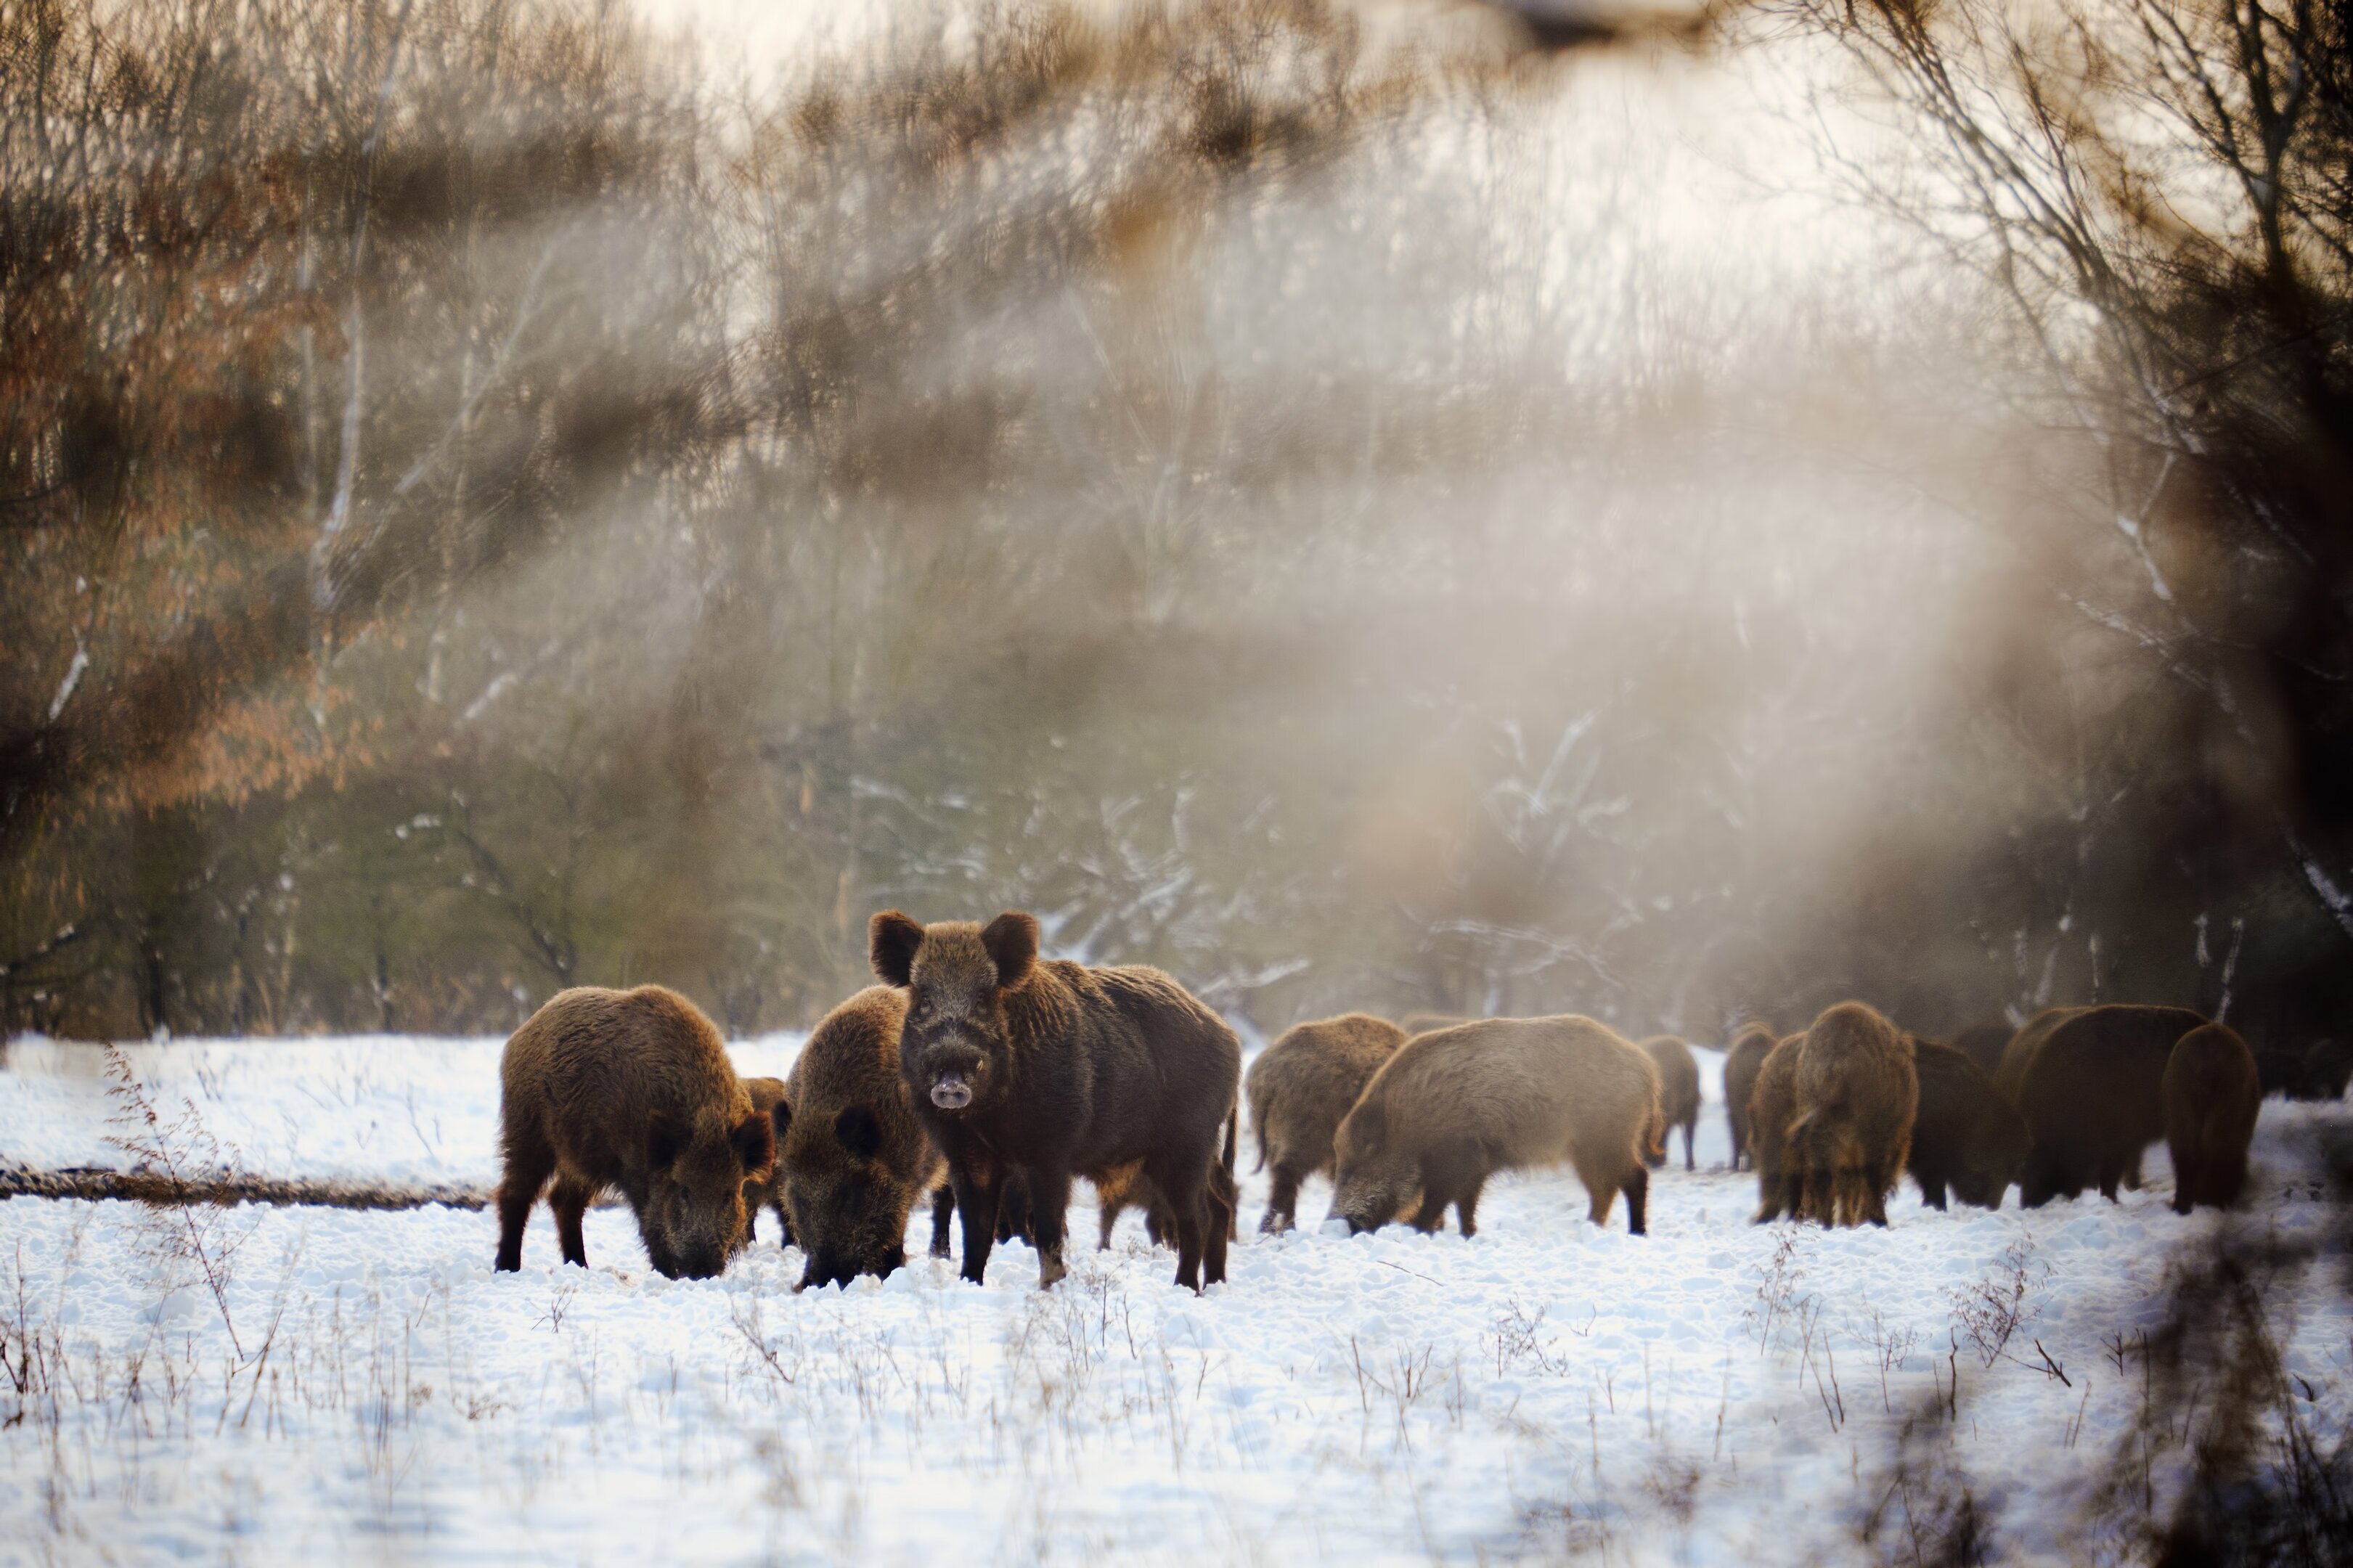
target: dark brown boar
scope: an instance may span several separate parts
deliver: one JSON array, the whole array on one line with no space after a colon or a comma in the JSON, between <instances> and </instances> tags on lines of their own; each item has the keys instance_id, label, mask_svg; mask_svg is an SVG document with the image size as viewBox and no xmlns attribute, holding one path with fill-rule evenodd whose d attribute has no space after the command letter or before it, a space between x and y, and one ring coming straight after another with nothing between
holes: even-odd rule
<instances>
[{"instance_id":1,"label":"dark brown boar","mask_svg":"<svg viewBox=\"0 0 2353 1568\"><path fill-rule=\"evenodd\" d=\"M1970 1026L1955 1036L1947 1044L1969 1058L1991 1081L1999 1075L2001 1058L2015 1031L2007 1022L1989 1021Z\"/></svg>"},{"instance_id":2,"label":"dark brown boar","mask_svg":"<svg viewBox=\"0 0 2353 1568\"><path fill-rule=\"evenodd\" d=\"M707 1278L720 1274L747 1238L744 1184L771 1169L775 1156L773 1122L754 1110L711 1021L685 998L659 985L624 992L590 987L569 989L552 998L510 1037L502 1056L501 1111L504 1173L497 1198L501 1227L496 1268L519 1270L528 1214L552 1176L550 1197L565 1261L586 1266L581 1215L601 1191L617 1187L636 1214L649 1261L665 1277Z\"/></svg>"},{"instance_id":3,"label":"dark brown boar","mask_svg":"<svg viewBox=\"0 0 2353 1568\"><path fill-rule=\"evenodd\" d=\"M1804 1035L1800 1032L1777 1041L1762 1058L1749 1099L1749 1149L1758 1182L1759 1206L1753 1221L1762 1224L1801 1213L1800 1194L1790 1153L1788 1133L1796 1113L1796 1067Z\"/></svg>"},{"instance_id":4,"label":"dark brown boar","mask_svg":"<svg viewBox=\"0 0 2353 1568\"><path fill-rule=\"evenodd\" d=\"M1947 1188L1968 1204L2000 1209L2006 1191L2021 1171L2030 1144L2024 1121L1976 1060L1958 1048L1916 1038L1912 1041L1918 1082L1918 1107L1906 1164L1928 1206L1946 1210Z\"/></svg>"},{"instance_id":5,"label":"dark brown boar","mask_svg":"<svg viewBox=\"0 0 2353 1568\"><path fill-rule=\"evenodd\" d=\"M1335 1134L1336 1185L1330 1215L1345 1220L1353 1234L1412 1214L1411 1224L1426 1232L1438 1229L1451 1203L1465 1236L1475 1234L1475 1210L1484 1182L1494 1171L1570 1163L1587 1189L1593 1223L1604 1225L1619 1191L1625 1192L1631 1233L1645 1231L1648 1171L1643 1160L1662 1134L1658 1068L1647 1055L1599 1022L1573 1016L1475 1022L1414 1037L1377 1070Z\"/></svg>"},{"instance_id":6,"label":"dark brown boar","mask_svg":"<svg viewBox=\"0 0 2353 1568\"><path fill-rule=\"evenodd\" d=\"M1745 1024L1727 1048L1724 1075L1725 1110L1732 1145L1732 1168L1738 1171L1746 1155L1754 1165L1750 1103L1763 1063L1777 1042L1770 1026L1757 1020Z\"/></svg>"},{"instance_id":7,"label":"dark brown boar","mask_svg":"<svg viewBox=\"0 0 2353 1568\"><path fill-rule=\"evenodd\" d=\"M764 1206L773 1209L780 1228L780 1247L789 1247L795 1245L789 1217L783 1196L781 1163L773 1163L765 1174L748 1178L744 1185L746 1244L757 1240L757 1212ZM741 1079L756 1112L771 1117L780 1139L784 1130L784 1118L777 1113L785 1099L786 1085L783 1079L764 1076Z\"/></svg>"},{"instance_id":8,"label":"dark brown boar","mask_svg":"<svg viewBox=\"0 0 2353 1568\"><path fill-rule=\"evenodd\" d=\"M2160 1089L2165 1132L2175 1172L2174 1210L2186 1215L2197 1203L2227 1208L2238 1202L2246 1183L2249 1149L2263 1094L2253 1053L2236 1032L2221 1023L2209 1023L2187 1032L2173 1045L2161 1078Z\"/></svg>"},{"instance_id":9,"label":"dark brown boar","mask_svg":"<svg viewBox=\"0 0 2353 1568\"><path fill-rule=\"evenodd\" d=\"M1178 1242L1177 1284L1192 1289L1223 1279L1234 1199L1229 1163L1219 1152L1238 1100L1240 1047L1230 1027L1167 975L1149 967L1094 968L1037 957L1039 929L1031 915L1008 910L991 921L921 924L894 910L875 915L870 926L871 957L879 978L908 994L899 1066L912 1104L946 1158L962 1222L964 1278L979 1283L994 1242L999 1194L1008 1172L1026 1179L1042 1287L1062 1279L1065 1215L1073 1174L1099 1182L1115 1168L1136 1163L1169 1206Z\"/></svg>"},{"instance_id":10,"label":"dark brown boar","mask_svg":"<svg viewBox=\"0 0 2353 1568\"><path fill-rule=\"evenodd\" d=\"M1259 1169L1271 1171L1270 1201L1259 1229L1277 1234L1293 1226L1299 1186L1309 1174L1334 1173L1334 1134L1376 1071L1410 1037L1407 1029L1383 1019L1357 1013L1293 1026L1255 1059L1245 1079L1245 1089L1259 1152Z\"/></svg>"},{"instance_id":11,"label":"dark brown boar","mask_svg":"<svg viewBox=\"0 0 2353 1568\"><path fill-rule=\"evenodd\" d=\"M1698 1068L1688 1045L1677 1037L1657 1036L1642 1040L1640 1047L1650 1055L1660 1072L1662 1082L1662 1110L1666 1129L1681 1128L1684 1140L1687 1172L1695 1169L1694 1141L1701 1103L1701 1095ZM1659 1168L1666 1163L1664 1142L1648 1158L1651 1168Z\"/></svg>"},{"instance_id":12,"label":"dark brown boar","mask_svg":"<svg viewBox=\"0 0 2353 1568\"><path fill-rule=\"evenodd\" d=\"M2005 1073L2018 1069L2016 1102L2027 1124L2032 1145L2019 1182L2022 1206L2038 1207L2054 1196L2074 1197L2094 1184L2110 1201L2137 1172L2143 1149L2166 1134L2160 1083L2176 1041L2207 1021L2192 1010L2166 1006L2105 1005L2070 1010L2048 1027L2020 1063L2015 1039L2004 1059Z\"/></svg>"},{"instance_id":13,"label":"dark brown boar","mask_svg":"<svg viewBox=\"0 0 2353 1568\"><path fill-rule=\"evenodd\" d=\"M2042 1043L2061 1023L2089 1009L2078 1005L2044 1008L2031 1016L2005 1044L1994 1074L1997 1089L2014 1103L2019 1101L2026 1067Z\"/></svg>"},{"instance_id":14,"label":"dark brown boar","mask_svg":"<svg viewBox=\"0 0 2353 1568\"><path fill-rule=\"evenodd\" d=\"M885 1279L904 1262L908 1219L917 1199L943 1185L944 1161L907 1102L898 1068L905 1002L902 993L880 985L863 990L833 1009L812 1031L797 1059L783 1096L777 1182L791 1216L791 1234L807 1258L800 1287L849 1282L862 1273ZM933 1256L948 1255L948 1205L934 1201Z\"/></svg>"},{"instance_id":15,"label":"dark brown boar","mask_svg":"<svg viewBox=\"0 0 2353 1568\"><path fill-rule=\"evenodd\" d=\"M1809 1027L1795 1060L1795 1115L1789 1125L1787 1157L1799 1198L1799 1215L1829 1226L1886 1225L1885 1202L1905 1166L1918 1101L1917 1072L1909 1038L1891 1022L1866 1004L1845 1001L1824 1010Z\"/></svg>"}]
</instances>

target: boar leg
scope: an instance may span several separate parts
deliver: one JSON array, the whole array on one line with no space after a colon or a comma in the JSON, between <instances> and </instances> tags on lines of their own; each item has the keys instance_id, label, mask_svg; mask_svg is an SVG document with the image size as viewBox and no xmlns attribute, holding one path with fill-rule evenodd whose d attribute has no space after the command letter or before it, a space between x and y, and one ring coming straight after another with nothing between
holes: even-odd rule
<instances>
[{"instance_id":1,"label":"boar leg","mask_svg":"<svg viewBox=\"0 0 2353 1568\"><path fill-rule=\"evenodd\" d=\"M1205 1187L1204 1283L1221 1283L1226 1278L1228 1245L1233 1235L1239 1200L1231 1173L1222 1165L1213 1165Z\"/></svg>"},{"instance_id":2,"label":"boar leg","mask_svg":"<svg viewBox=\"0 0 2353 1568\"><path fill-rule=\"evenodd\" d=\"M1630 1235L1646 1235L1648 1170L1638 1161L1622 1182L1627 1202Z\"/></svg>"},{"instance_id":3,"label":"boar leg","mask_svg":"<svg viewBox=\"0 0 2353 1568\"><path fill-rule=\"evenodd\" d=\"M1455 1205L1461 1234L1467 1238L1476 1234L1475 1212L1483 1188L1484 1173L1473 1174L1467 1184L1458 1191Z\"/></svg>"},{"instance_id":4,"label":"boar leg","mask_svg":"<svg viewBox=\"0 0 2353 1568\"><path fill-rule=\"evenodd\" d=\"M1050 1288L1067 1275L1063 1255L1066 1212L1071 1194L1071 1176L1068 1171L1033 1166L1025 1172L1029 1192L1029 1215L1031 1241L1039 1257L1039 1289Z\"/></svg>"},{"instance_id":5,"label":"boar leg","mask_svg":"<svg viewBox=\"0 0 2353 1568\"><path fill-rule=\"evenodd\" d=\"M587 1187L566 1177L559 1177L549 1195L550 1205L554 1215L564 1262L586 1267L583 1229L583 1215L593 1195Z\"/></svg>"},{"instance_id":6,"label":"boar leg","mask_svg":"<svg viewBox=\"0 0 2353 1568\"><path fill-rule=\"evenodd\" d=\"M1271 1162L1271 1178L1269 1204L1259 1228L1262 1234L1278 1234L1290 1230L1295 1223L1295 1209L1303 1173L1284 1157Z\"/></svg>"},{"instance_id":7,"label":"boar leg","mask_svg":"<svg viewBox=\"0 0 2353 1568\"><path fill-rule=\"evenodd\" d=\"M964 1255L960 1277L975 1284L983 1283L987 1258L995 1244L1002 1175L992 1164L985 1168L986 1184L961 1166L951 1166L951 1178L962 1228Z\"/></svg>"},{"instance_id":8,"label":"boar leg","mask_svg":"<svg viewBox=\"0 0 2353 1568\"><path fill-rule=\"evenodd\" d=\"M1685 1146L1685 1163L1687 1172L1695 1171L1695 1159L1694 1148L1696 1120L1683 1123L1683 1140Z\"/></svg>"},{"instance_id":9,"label":"boar leg","mask_svg":"<svg viewBox=\"0 0 2353 1568\"><path fill-rule=\"evenodd\" d=\"M556 1164L553 1151L538 1137L521 1134L510 1126L505 1140L505 1168L498 1196L500 1239L494 1268L501 1271L518 1271L521 1266L522 1242L531 1210Z\"/></svg>"},{"instance_id":10,"label":"boar leg","mask_svg":"<svg viewBox=\"0 0 2353 1568\"><path fill-rule=\"evenodd\" d=\"M1185 1152L1148 1161L1145 1170L1166 1201L1175 1224L1179 1262L1174 1283L1197 1292L1200 1289L1210 1152L1205 1148L1198 1152ZM1220 1244L1219 1260L1222 1263L1223 1247Z\"/></svg>"},{"instance_id":11,"label":"boar leg","mask_svg":"<svg viewBox=\"0 0 2353 1568\"><path fill-rule=\"evenodd\" d=\"M956 1200L953 1185L944 1180L932 1194L932 1234L929 1256L939 1258L951 1257L951 1223L956 1209Z\"/></svg>"}]
</instances>

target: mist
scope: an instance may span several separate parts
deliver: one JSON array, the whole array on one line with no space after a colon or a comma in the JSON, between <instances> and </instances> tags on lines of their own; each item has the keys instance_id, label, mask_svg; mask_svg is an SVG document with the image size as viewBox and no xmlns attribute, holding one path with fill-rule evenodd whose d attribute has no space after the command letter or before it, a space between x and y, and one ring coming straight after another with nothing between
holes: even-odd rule
<instances>
[{"instance_id":1,"label":"mist","mask_svg":"<svg viewBox=\"0 0 2353 1568\"><path fill-rule=\"evenodd\" d=\"M1861 994L1929 1033L2070 1001L2131 999L2306 1017L2282 985L2336 961L2343 939L2292 857L2242 843L2191 858L2176 840L2276 812L2275 790L2232 763L2213 702L2132 628L2170 589L2111 509L2102 443L2054 413L2070 394L1981 275L1857 190L1935 171L1837 94L1837 54L1811 38L1635 31L1593 49L1536 50L1506 15L1240 4L1142 11L899 8L795 35L770 61L729 49L725 16L452 3L400 8L11 9L12 68L12 189L10 639L5 1005L12 1026L76 1034L507 1028L564 984L670 982L742 1032L807 1023L861 981L866 915L893 904L932 920L1032 908L1061 954L1164 964L1261 1032L1335 1009L1584 1013L1702 1039Z\"/></svg>"}]
</instances>

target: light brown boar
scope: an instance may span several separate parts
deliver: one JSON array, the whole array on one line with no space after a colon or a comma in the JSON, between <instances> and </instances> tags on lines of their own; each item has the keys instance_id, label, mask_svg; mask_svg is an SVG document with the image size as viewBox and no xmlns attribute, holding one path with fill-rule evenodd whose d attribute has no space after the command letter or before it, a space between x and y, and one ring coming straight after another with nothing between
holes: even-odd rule
<instances>
[{"instance_id":1,"label":"light brown boar","mask_svg":"<svg viewBox=\"0 0 2353 1568\"><path fill-rule=\"evenodd\" d=\"M1753 1222L1760 1224L1799 1214L1800 1205L1788 1148L1788 1132L1796 1112L1796 1069L1803 1032L1784 1037L1770 1047L1761 1060L1748 1100L1748 1146L1758 1182L1759 1206Z\"/></svg>"},{"instance_id":2,"label":"light brown boar","mask_svg":"<svg viewBox=\"0 0 2353 1568\"><path fill-rule=\"evenodd\" d=\"M1739 1169L1746 1155L1754 1165L1750 1102L1765 1059L1777 1043L1770 1026L1754 1019L1743 1026L1727 1048L1724 1075L1725 1110L1732 1145L1732 1169Z\"/></svg>"},{"instance_id":3,"label":"light brown boar","mask_svg":"<svg viewBox=\"0 0 2353 1568\"><path fill-rule=\"evenodd\" d=\"M1619 1192L1625 1192L1631 1233L1645 1231L1648 1171L1643 1159L1662 1134L1658 1068L1643 1052L1594 1019L1573 1016L1479 1021L1418 1037L1398 1050L1375 1074L1335 1136L1337 1178L1331 1213L1356 1234L1412 1213L1412 1225L1425 1232L1438 1229L1451 1203L1465 1236L1475 1234L1475 1209L1484 1182L1494 1171L1571 1164L1588 1191L1593 1223L1605 1224Z\"/></svg>"},{"instance_id":4,"label":"light brown boar","mask_svg":"<svg viewBox=\"0 0 2353 1568\"><path fill-rule=\"evenodd\" d=\"M1829 1226L1886 1225L1885 1204L1905 1165L1918 1102L1917 1071L1909 1037L1876 1010L1861 1002L1844 1002L1824 1010L1809 1027L1795 1060L1795 1115L1789 1124L1788 1155L1801 1215Z\"/></svg>"},{"instance_id":5,"label":"light brown boar","mask_svg":"<svg viewBox=\"0 0 2353 1568\"><path fill-rule=\"evenodd\" d=\"M1259 1169L1271 1171L1270 1201L1259 1229L1277 1234L1293 1228L1299 1186L1309 1174L1334 1173L1334 1134L1373 1076L1409 1037L1408 1030L1385 1019L1356 1013L1293 1026L1256 1058L1245 1078L1245 1091L1259 1150Z\"/></svg>"},{"instance_id":6,"label":"light brown boar","mask_svg":"<svg viewBox=\"0 0 2353 1568\"><path fill-rule=\"evenodd\" d=\"M2188 1031L2173 1047L2162 1075L2161 1092L2166 1134L2175 1173L2174 1210L2186 1215L2199 1203L2224 1208L2235 1205L2244 1190L2249 1150L2263 1092L2254 1055L2238 1033L2217 1022Z\"/></svg>"},{"instance_id":7,"label":"light brown boar","mask_svg":"<svg viewBox=\"0 0 2353 1568\"><path fill-rule=\"evenodd\" d=\"M1661 1073L1662 1121L1667 1129L1681 1128L1683 1136L1687 1172L1695 1169L1694 1141L1701 1103L1701 1091L1697 1065L1687 1044L1674 1036L1656 1036L1641 1041L1640 1048L1649 1054ZM1666 1155L1663 1144L1649 1158L1652 1169L1664 1165Z\"/></svg>"},{"instance_id":8,"label":"light brown boar","mask_svg":"<svg viewBox=\"0 0 2353 1568\"><path fill-rule=\"evenodd\" d=\"M947 1257L952 1194L944 1198L944 1161L907 1104L899 1069L901 1034L907 1005L903 992L880 985L862 990L833 1009L814 1028L795 1062L777 1116L780 1142L776 1180L791 1219L791 1235L807 1258L799 1288L851 1281L863 1273L884 1279L903 1264L909 1215L923 1194L934 1192L932 1256Z\"/></svg>"},{"instance_id":9,"label":"light brown boar","mask_svg":"<svg viewBox=\"0 0 2353 1568\"><path fill-rule=\"evenodd\" d=\"M617 1188L634 1210L650 1263L667 1278L718 1276L747 1239L744 1184L773 1167L775 1146L772 1120L754 1110L711 1021L686 998L657 985L624 992L593 987L568 989L551 999L509 1038L501 1061L501 1133L505 1170L497 1200L501 1229L496 1268L518 1270L529 1213L547 1183L564 1261L586 1267L581 1215L600 1192Z\"/></svg>"}]
</instances>

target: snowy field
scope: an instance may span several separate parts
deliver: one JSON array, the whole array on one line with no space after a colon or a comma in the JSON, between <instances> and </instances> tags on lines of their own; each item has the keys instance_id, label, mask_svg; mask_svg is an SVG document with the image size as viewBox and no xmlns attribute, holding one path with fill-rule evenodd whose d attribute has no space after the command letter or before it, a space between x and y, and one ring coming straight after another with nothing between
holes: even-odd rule
<instances>
[{"instance_id":1,"label":"snowy field","mask_svg":"<svg viewBox=\"0 0 2353 1568\"><path fill-rule=\"evenodd\" d=\"M493 1277L494 1221L486 1212L245 1208L150 1215L133 1205L16 1198L0 1205L0 1563L366 1561L937 1563L1596 1561L1670 1563L1911 1561L1906 1524L1928 1521L1964 1480L2006 1561L2091 1562L2117 1553L2092 1522L2093 1496L2140 1409L2135 1332L2156 1322L2168 1260L2221 1220L2173 1215L2162 1149L2121 1206L2093 1198L2037 1212L1924 1211L1907 1183L1885 1233L1751 1226L1754 1180L1730 1174L1712 1053L1698 1171L1654 1177L1650 1237L1590 1227L1573 1176L1502 1178L1489 1189L1478 1237L1314 1234L1329 1188L1303 1194L1305 1234L1257 1237L1265 1178L1250 1178L1230 1282L1194 1299L1131 1215L1111 1253L1078 1252L1068 1281L1041 1295L1028 1248L1001 1248L985 1289L922 1258L889 1280L793 1295L800 1260L765 1237L719 1281L668 1282L649 1272L625 1210L589 1215L589 1271L561 1269L543 1207L520 1276ZM479 1184L493 1179L497 1042L362 1039L133 1047L128 1059L168 1121L185 1099L248 1170L267 1174ZM32 1041L13 1045L0 1068L0 1161L40 1169L126 1165L100 1050ZM2286 1359L2317 1411L2343 1419L2353 1318L2326 1269L2304 1285ZM2287 1177L2297 1141L2346 1108L2265 1105L2248 1224L2308 1233L2326 1211ZM783 1071L793 1040L741 1047L744 1071ZM1074 1205L1073 1237L1092 1237L1094 1215Z\"/></svg>"}]
</instances>

